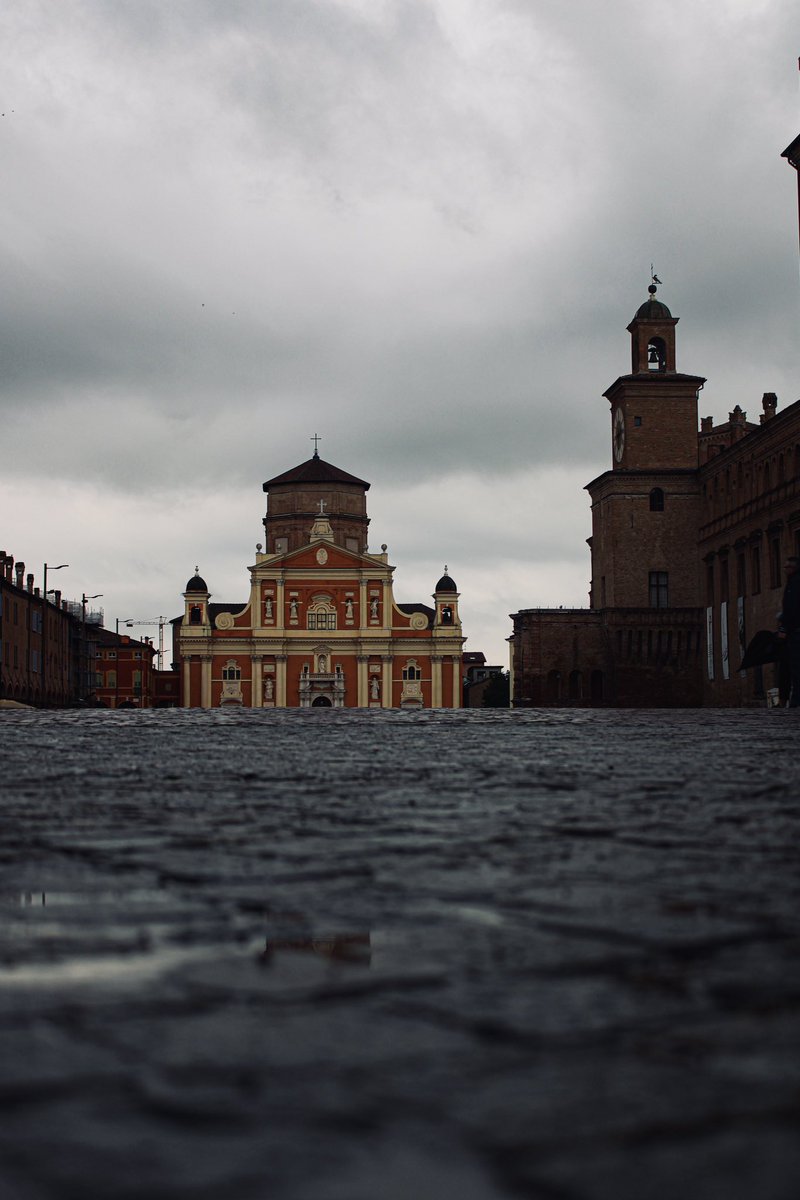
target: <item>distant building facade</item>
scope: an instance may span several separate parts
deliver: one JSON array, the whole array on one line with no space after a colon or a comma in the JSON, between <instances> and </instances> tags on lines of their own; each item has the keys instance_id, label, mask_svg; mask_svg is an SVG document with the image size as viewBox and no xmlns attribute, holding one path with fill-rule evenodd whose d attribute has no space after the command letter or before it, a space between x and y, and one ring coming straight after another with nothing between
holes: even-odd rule
<instances>
[{"instance_id":1,"label":"distant building facade","mask_svg":"<svg viewBox=\"0 0 800 1200\"><path fill-rule=\"evenodd\" d=\"M435 586L432 603L397 604L393 592L393 571L384 546L378 555L368 552L366 492L371 485L322 460L316 451L311 459L263 484L268 497L264 547L259 546L250 573L250 594L245 603L214 603L205 581L197 572L186 584L183 617L173 622L174 656L181 675L181 704L186 707L237 706L279 708L289 707L458 708L462 701L462 634L457 586L446 570Z\"/></svg>"},{"instance_id":2,"label":"distant building facade","mask_svg":"<svg viewBox=\"0 0 800 1200\"><path fill-rule=\"evenodd\" d=\"M80 628L62 601L60 591L54 591L54 601L44 597L39 587L34 587L34 575L26 572L24 562L16 562L3 550L0 554L0 698L40 707L59 707L69 705L77 699L79 691L79 662Z\"/></svg>"},{"instance_id":3,"label":"distant building facade","mask_svg":"<svg viewBox=\"0 0 800 1200\"><path fill-rule=\"evenodd\" d=\"M156 651L152 643L146 639L141 641L103 628L95 628L92 634L94 649L94 676L92 682L92 697L95 704L110 708L147 708L153 706L154 677L156 673L152 665Z\"/></svg>"}]
</instances>

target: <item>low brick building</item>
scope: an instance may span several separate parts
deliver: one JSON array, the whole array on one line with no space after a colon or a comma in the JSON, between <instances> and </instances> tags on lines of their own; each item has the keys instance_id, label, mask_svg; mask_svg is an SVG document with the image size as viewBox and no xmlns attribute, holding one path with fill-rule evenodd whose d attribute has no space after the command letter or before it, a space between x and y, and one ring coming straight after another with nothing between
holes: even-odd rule
<instances>
[{"instance_id":1,"label":"low brick building","mask_svg":"<svg viewBox=\"0 0 800 1200\"><path fill-rule=\"evenodd\" d=\"M147 639L141 641L103 628L96 628L92 635L95 650L92 698L95 703L110 708L146 708L152 706L153 678L154 673L152 665L156 651L151 641Z\"/></svg>"}]
</instances>

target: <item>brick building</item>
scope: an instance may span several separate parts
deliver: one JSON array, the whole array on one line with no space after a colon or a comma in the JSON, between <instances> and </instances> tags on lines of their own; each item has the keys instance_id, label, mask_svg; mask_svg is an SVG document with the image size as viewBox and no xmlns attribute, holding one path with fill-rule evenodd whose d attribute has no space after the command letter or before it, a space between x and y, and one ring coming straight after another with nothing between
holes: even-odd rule
<instances>
[{"instance_id":1,"label":"brick building","mask_svg":"<svg viewBox=\"0 0 800 1200\"><path fill-rule=\"evenodd\" d=\"M74 702L78 694L78 654L80 627L62 602L60 590L53 590L53 600L42 595L41 588L34 586L34 575L26 572L24 563L1 551L0 556L0 698L41 707L60 707Z\"/></svg>"},{"instance_id":2,"label":"brick building","mask_svg":"<svg viewBox=\"0 0 800 1200\"><path fill-rule=\"evenodd\" d=\"M98 627L92 633L94 648L94 675L92 692L94 703L111 708L142 708L151 707L153 703L154 678L153 659L156 653L155 648L149 639L140 640Z\"/></svg>"},{"instance_id":3,"label":"brick building","mask_svg":"<svg viewBox=\"0 0 800 1200\"><path fill-rule=\"evenodd\" d=\"M677 371L675 319L656 295L655 284L631 323L632 373L619 377L604 394L611 407L611 468L587 484L592 506L590 609L523 610L512 615L512 696L514 705L608 704L622 706L734 705L763 702L764 690L777 685L777 667L743 673L737 670L748 638L760 628L774 629L783 589L782 559L800 551L800 401L778 414L776 396L764 394L759 424L750 423L738 404L721 427L704 417L698 433L697 398L705 379Z\"/></svg>"},{"instance_id":4,"label":"brick building","mask_svg":"<svg viewBox=\"0 0 800 1200\"><path fill-rule=\"evenodd\" d=\"M181 703L187 707L245 706L250 707L461 707L462 636L456 585L446 571L434 588L433 603L396 603L393 593L393 571L384 545L378 555L368 551L367 483L322 460L316 451L311 459L263 484L268 497L264 547L258 546L254 564L249 567L251 593L245 603L214 603L205 581L196 573L185 588L183 617L173 621L173 645L181 676Z\"/></svg>"}]
</instances>

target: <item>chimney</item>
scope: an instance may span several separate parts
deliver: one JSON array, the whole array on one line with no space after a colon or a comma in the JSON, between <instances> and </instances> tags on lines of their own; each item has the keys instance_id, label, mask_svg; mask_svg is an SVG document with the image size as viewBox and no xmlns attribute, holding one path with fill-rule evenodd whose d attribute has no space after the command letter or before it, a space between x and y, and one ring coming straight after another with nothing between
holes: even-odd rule
<instances>
[{"instance_id":1,"label":"chimney","mask_svg":"<svg viewBox=\"0 0 800 1200\"><path fill-rule=\"evenodd\" d=\"M777 407L777 395L774 393L764 393L762 400L763 413L760 418L760 424L764 424L775 416Z\"/></svg>"},{"instance_id":2,"label":"chimney","mask_svg":"<svg viewBox=\"0 0 800 1200\"><path fill-rule=\"evenodd\" d=\"M7 555L5 559L5 568L4 573L7 580L11 581L12 579L14 564L14 560L13 556Z\"/></svg>"},{"instance_id":3,"label":"chimney","mask_svg":"<svg viewBox=\"0 0 800 1200\"><path fill-rule=\"evenodd\" d=\"M54 603L56 607L60 609L61 605L61 591L57 589L54 592Z\"/></svg>"},{"instance_id":4,"label":"chimney","mask_svg":"<svg viewBox=\"0 0 800 1200\"><path fill-rule=\"evenodd\" d=\"M28 593L33 593L33 589L34 577L33 573L28 573L26 577L26 583Z\"/></svg>"},{"instance_id":5,"label":"chimney","mask_svg":"<svg viewBox=\"0 0 800 1200\"><path fill-rule=\"evenodd\" d=\"M20 561L15 564L15 582L17 587L22 588L23 586L23 578L25 570L25 562Z\"/></svg>"},{"instance_id":6,"label":"chimney","mask_svg":"<svg viewBox=\"0 0 800 1200\"><path fill-rule=\"evenodd\" d=\"M708 416L701 418L701 432L710 432L713 427L713 416Z\"/></svg>"}]
</instances>

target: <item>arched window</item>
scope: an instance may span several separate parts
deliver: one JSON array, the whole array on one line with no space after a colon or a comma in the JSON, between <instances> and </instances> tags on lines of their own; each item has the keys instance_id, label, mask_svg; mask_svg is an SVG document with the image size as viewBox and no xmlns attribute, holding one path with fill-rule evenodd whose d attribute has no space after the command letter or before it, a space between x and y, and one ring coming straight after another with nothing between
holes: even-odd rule
<instances>
[{"instance_id":1,"label":"arched window","mask_svg":"<svg viewBox=\"0 0 800 1200\"><path fill-rule=\"evenodd\" d=\"M337 617L335 609L329 596L314 596L307 610L307 629L312 630L332 630L337 628Z\"/></svg>"},{"instance_id":2,"label":"arched window","mask_svg":"<svg viewBox=\"0 0 800 1200\"><path fill-rule=\"evenodd\" d=\"M650 511L655 512L664 512L664 502L665 496L664 491L660 488L656 487L651 490L649 497L649 503Z\"/></svg>"},{"instance_id":3,"label":"arched window","mask_svg":"<svg viewBox=\"0 0 800 1200\"><path fill-rule=\"evenodd\" d=\"M547 679L547 697L550 702L558 702L561 698L561 676L559 671L555 670L551 670L548 674Z\"/></svg>"},{"instance_id":4,"label":"arched window","mask_svg":"<svg viewBox=\"0 0 800 1200\"><path fill-rule=\"evenodd\" d=\"M573 670L569 676L569 699L572 701L580 701L582 698L582 679L581 672L577 670Z\"/></svg>"},{"instance_id":5,"label":"arched window","mask_svg":"<svg viewBox=\"0 0 800 1200\"><path fill-rule=\"evenodd\" d=\"M406 665L402 670L402 679L407 681L410 680L421 680L421 671L417 664L416 660L409 660Z\"/></svg>"},{"instance_id":6,"label":"arched window","mask_svg":"<svg viewBox=\"0 0 800 1200\"><path fill-rule=\"evenodd\" d=\"M592 703L601 704L604 698L604 683L602 670L596 669L591 672L591 679L590 683Z\"/></svg>"},{"instance_id":7,"label":"arched window","mask_svg":"<svg viewBox=\"0 0 800 1200\"><path fill-rule=\"evenodd\" d=\"M666 371L666 346L664 340L659 337L653 337L648 344L648 370L662 372Z\"/></svg>"},{"instance_id":8,"label":"arched window","mask_svg":"<svg viewBox=\"0 0 800 1200\"><path fill-rule=\"evenodd\" d=\"M237 681L241 679L241 669L234 659L230 659L226 663L222 670L222 679L226 681Z\"/></svg>"}]
</instances>

